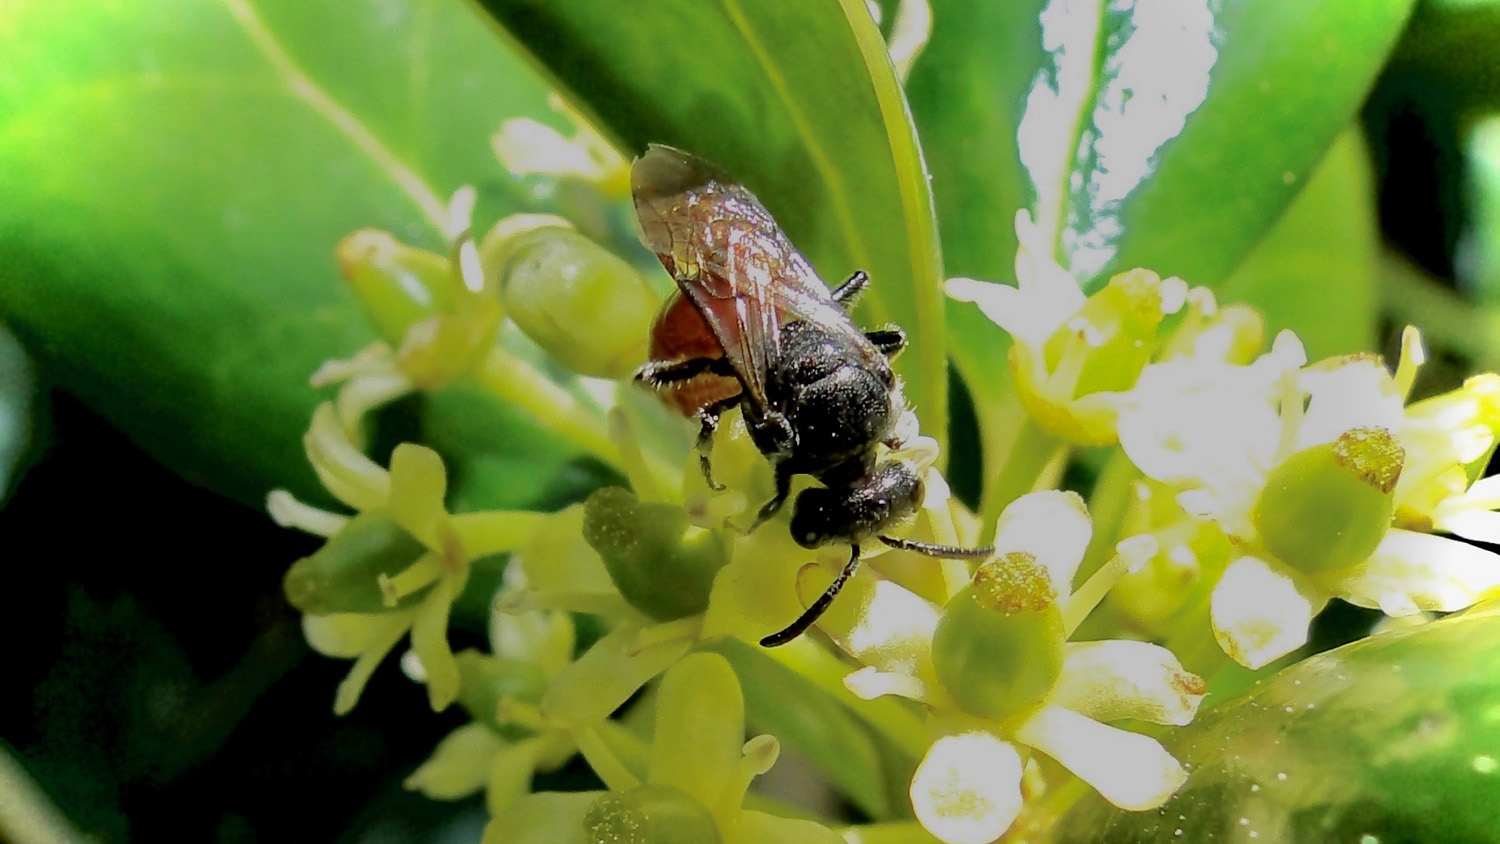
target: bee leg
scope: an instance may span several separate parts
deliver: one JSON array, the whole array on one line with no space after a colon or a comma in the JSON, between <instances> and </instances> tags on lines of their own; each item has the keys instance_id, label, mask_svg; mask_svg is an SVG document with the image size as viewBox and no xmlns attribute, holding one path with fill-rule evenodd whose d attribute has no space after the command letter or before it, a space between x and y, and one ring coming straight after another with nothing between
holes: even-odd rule
<instances>
[{"instance_id":1,"label":"bee leg","mask_svg":"<svg viewBox=\"0 0 1500 844\"><path fill-rule=\"evenodd\" d=\"M760 645L767 648L783 645L791 641L803 633L824 614L845 584L858 569L860 558L860 550L857 544L852 546L852 554L840 573L820 596L789 626L760 640Z\"/></svg>"},{"instance_id":2,"label":"bee leg","mask_svg":"<svg viewBox=\"0 0 1500 844\"><path fill-rule=\"evenodd\" d=\"M732 378L735 372L726 357L699 357L669 362L652 361L645 364L636 371L634 379L645 383L653 389L659 389L671 384L691 379L706 372Z\"/></svg>"},{"instance_id":3,"label":"bee leg","mask_svg":"<svg viewBox=\"0 0 1500 844\"><path fill-rule=\"evenodd\" d=\"M861 270L855 272L837 288L832 293L832 299L846 310L852 309L858 298L867 286L869 282L869 276L865 271Z\"/></svg>"},{"instance_id":4,"label":"bee leg","mask_svg":"<svg viewBox=\"0 0 1500 844\"><path fill-rule=\"evenodd\" d=\"M888 359L893 358L907 346L908 342L905 332L897 326L891 325L865 332L867 338Z\"/></svg>"},{"instance_id":5,"label":"bee leg","mask_svg":"<svg viewBox=\"0 0 1500 844\"><path fill-rule=\"evenodd\" d=\"M777 463L775 467L775 478L776 492L772 499L762 506L755 520L745 532L751 533L766 521L775 516L779 511L789 496L792 476L794 472L785 468L786 463Z\"/></svg>"},{"instance_id":6,"label":"bee leg","mask_svg":"<svg viewBox=\"0 0 1500 844\"><path fill-rule=\"evenodd\" d=\"M708 486L715 491L723 491L726 487L713 479L710 459L714 434L717 428L721 414L737 405L741 400L743 394L737 394L709 405L699 410L700 429L696 442L702 474Z\"/></svg>"},{"instance_id":7,"label":"bee leg","mask_svg":"<svg viewBox=\"0 0 1500 844\"><path fill-rule=\"evenodd\" d=\"M914 540L893 538L881 535L879 540L893 549L912 551L933 557L949 559L980 559L990 556L995 549L991 546L982 546L974 548L967 548L937 544Z\"/></svg>"}]
</instances>

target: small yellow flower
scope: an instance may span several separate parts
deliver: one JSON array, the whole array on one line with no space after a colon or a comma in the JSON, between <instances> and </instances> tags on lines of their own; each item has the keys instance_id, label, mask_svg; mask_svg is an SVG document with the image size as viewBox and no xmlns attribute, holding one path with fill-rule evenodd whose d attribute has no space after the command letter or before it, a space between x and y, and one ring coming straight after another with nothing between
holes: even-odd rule
<instances>
[{"instance_id":1,"label":"small yellow flower","mask_svg":"<svg viewBox=\"0 0 1500 844\"><path fill-rule=\"evenodd\" d=\"M473 558L512 549L537 525L539 514L518 512L492 512L451 516L444 508L447 480L441 458L433 450L407 442L393 450L389 471L367 458L350 439L330 402L318 407L304 441L312 467L332 495L357 512L386 515L424 550L403 570L374 576L388 612L347 612L304 616L303 625L310 644L325 655L356 659L355 666L338 690L334 709L339 715L351 710L375 667L407 631L424 673L431 705L436 711L448 707L458 692L459 672L446 638L449 611L467 579ZM336 533L351 524L342 517L305 506L278 491L267 504L285 524ZM405 599L423 593L414 605L397 608Z\"/></svg>"}]
</instances>

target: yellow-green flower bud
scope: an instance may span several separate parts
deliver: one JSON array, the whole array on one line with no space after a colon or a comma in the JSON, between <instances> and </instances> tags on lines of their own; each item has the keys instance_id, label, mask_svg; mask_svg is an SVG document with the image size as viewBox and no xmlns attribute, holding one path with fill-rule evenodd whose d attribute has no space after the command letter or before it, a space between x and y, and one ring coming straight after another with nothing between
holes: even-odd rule
<instances>
[{"instance_id":1,"label":"yellow-green flower bud","mask_svg":"<svg viewBox=\"0 0 1500 844\"><path fill-rule=\"evenodd\" d=\"M1142 269L1133 269L1113 277L1104 288L1091 295L1076 315L1048 341L1045 348L1049 368L1057 366L1071 344L1083 342L1088 349L1073 396L1080 397L1099 392L1123 391L1132 387L1157 347L1157 330L1165 314L1179 309L1186 285L1174 278L1165 282L1155 273Z\"/></svg>"},{"instance_id":2,"label":"yellow-green flower bud","mask_svg":"<svg viewBox=\"0 0 1500 844\"><path fill-rule=\"evenodd\" d=\"M690 796L676 788L647 784L625 792L612 792L598 797L590 807L584 820L588 844L717 844L722 840L713 818L705 808Z\"/></svg>"},{"instance_id":3,"label":"yellow-green flower bud","mask_svg":"<svg viewBox=\"0 0 1500 844\"><path fill-rule=\"evenodd\" d=\"M687 514L679 505L642 503L629 490L609 486L593 493L585 504L583 534L587 542L598 552L619 592L635 607L656 620L671 620L701 613L706 609L715 574L726 564L725 548L718 534L690 524Z\"/></svg>"},{"instance_id":4,"label":"yellow-green flower bud","mask_svg":"<svg viewBox=\"0 0 1500 844\"><path fill-rule=\"evenodd\" d=\"M444 256L400 243L389 233L372 229L363 229L347 236L337 245L336 256L345 279L354 290L370 322L382 338L393 345L398 345L411 325L433 314L451 311L455 296L455 283L449 260Z\"/></svg>"},{"instance_id":5,"label":"yellow-green flower bud","mask_svg":"<svg viewBox=\"0 0 1500 844\"><path fill-rule=\"evenodd\" d=\"M1271 472L1254 508L1254 524L1265 546L1284 563L1309 574L1343 570L1363 562L1375 550L1391 524L1394 490L1404 463L1404 450L1384 427L1350 429L1333 442L1307 448L1288 457Z\"/></svg>"},{"instance_id":6,"label":"yellow-green flower bud","mask_svg":"<svg viewBox=\"0 0 1500 844\"><path fill-rule=\"evenodd\" d=\"M295 562L285 575L283 589L289 603L303 613L317 615L336 613L375 613L411 606L420 600L427 587L401 597L393 607L379 584L381 575L392 576L406 569L428 550L384 513L367 512L355 516L316 552Z\"/></svg>"},{"instance_id":7,"label":"yellow-green flower bud","mask_svg":"<svg viewBox=\"0 0 1500 844\"><path fill-rule=\"evenodd\" d=\"M1013 552L986 563L977 570L972 584L953 597L946 605L932 639L933 664L938 678L964 710L981 717L1004 718L1024 711L1040 703L1053 689L1063 666L1066 631L1048 574L1029 553Z\"/></svg>"},{"instance_id":8,"label":"yellow-green flower bud","mask_svg":"<svg viewBox=\"0 0 1500 844\"><path fill-rule=\"evenodd\" d=\"M529 337L570 370L585 375L610 378L624 377L645 361L650 328L661 298L628 263L572 229L553 224L510 233L504 220L486 240L482 257L488 271L499 273L502 300L510 317Z\"/></svg>"},{"instance_id":9,"label":"yellow-green flower bud","mask_svg":"<svg viewBox=\"0 0 1500 844\"><path fill-rule=\"evenodd\" d=\"M472 719L498 729L505 738L518 739L530 733L527 729L508 724L496 725L497 710L502 700L514 700L534 704L539 702L547 685L545 673L537 663L525 660L486 655L474 650L466 650L455 655L461 679L458 701Z\"/></svg>"}]
</instances>

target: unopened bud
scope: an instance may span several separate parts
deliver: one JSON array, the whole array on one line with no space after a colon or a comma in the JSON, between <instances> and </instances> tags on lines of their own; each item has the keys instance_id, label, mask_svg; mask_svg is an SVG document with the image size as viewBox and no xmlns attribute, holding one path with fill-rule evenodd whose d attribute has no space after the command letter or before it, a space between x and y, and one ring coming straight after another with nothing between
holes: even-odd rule
<instances>
[{"instance_id":1,"label":"unopened bud","mask_svg":"<svg viewBox=\"0 0 1500 844\"><path fill-rule=\"evenodd\" d=\"M295 562L285 576L283 586L288 602L304 614L323 615L334 613L374 613L415 605L426 590L422 589L403 596L393 606L381 584L382 576L393 576L406 569L428 550L384 513L367 512L355 516L316 552Z\"/></svg>"},{"instance_id":2,"label":"unopened bud","mask_svg":"<svg viewBox=\"0 0 1500 844\"><path fill-rule=\"evenodd\" d=\"M624 377L645 360L650 327L661 298L627 262L570 228L552 224L507 233L504 220L485 240L483 254L487 271L499 273L502 299L508 314L518 327L563 365L580 374L610 378Z\"/></svg>"},{"instance_id":3,"label":"unopened bud","mask_svg":"<svg viewBox=\"0 0 1500 844\"><path fill-rule=\"evenodd\" d=\"M687 513L680 506L640 502L632 493L616 486L597 490L585 503L583 532L586 540L597 551L620 593L635 607L656 620L674 620L705 611L715 575L726 563L725 549L717 533L690 524Z\"/></svg>"},{"instance_id":4,"label":"unopened bud","mask_svg":"<svg viewBox=\"0 0 1500 844\"><path fill-rule=\"evenodd\" d=\"M411 325L434 314L452 310L455 296L455 283L448 259L441 255L400 243L389 233L372 229L362 229L344 238L336 247L336 256L345 279L353 289L370 322L382 338L393 345L398 345Z\"/></svg>"}]
</instances>

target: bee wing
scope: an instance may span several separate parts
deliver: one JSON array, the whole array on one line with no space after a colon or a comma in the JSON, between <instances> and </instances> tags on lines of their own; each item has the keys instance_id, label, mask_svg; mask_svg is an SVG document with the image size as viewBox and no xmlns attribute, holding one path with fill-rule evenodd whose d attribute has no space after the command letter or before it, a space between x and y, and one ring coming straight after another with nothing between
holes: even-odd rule
<instances>
[{"instance_id":1,"label":"bee wing","mask_svg":"<svg viewBox=\"0 0 1500 844\"><path fill-rule=\"evenodd\" d=\"M809 284L801 276L811 276L812 296L820 289L825 300L829 296L806 262L751 193L704 160L668 146L652 145L632 167L632 194L647 243L707 323L737 375L749 400L764 409L778 406L769 389L770 372L780 359L780 328L785 308L779 291L795 276L797 286Z\"/></svg>"}]
</instances>

